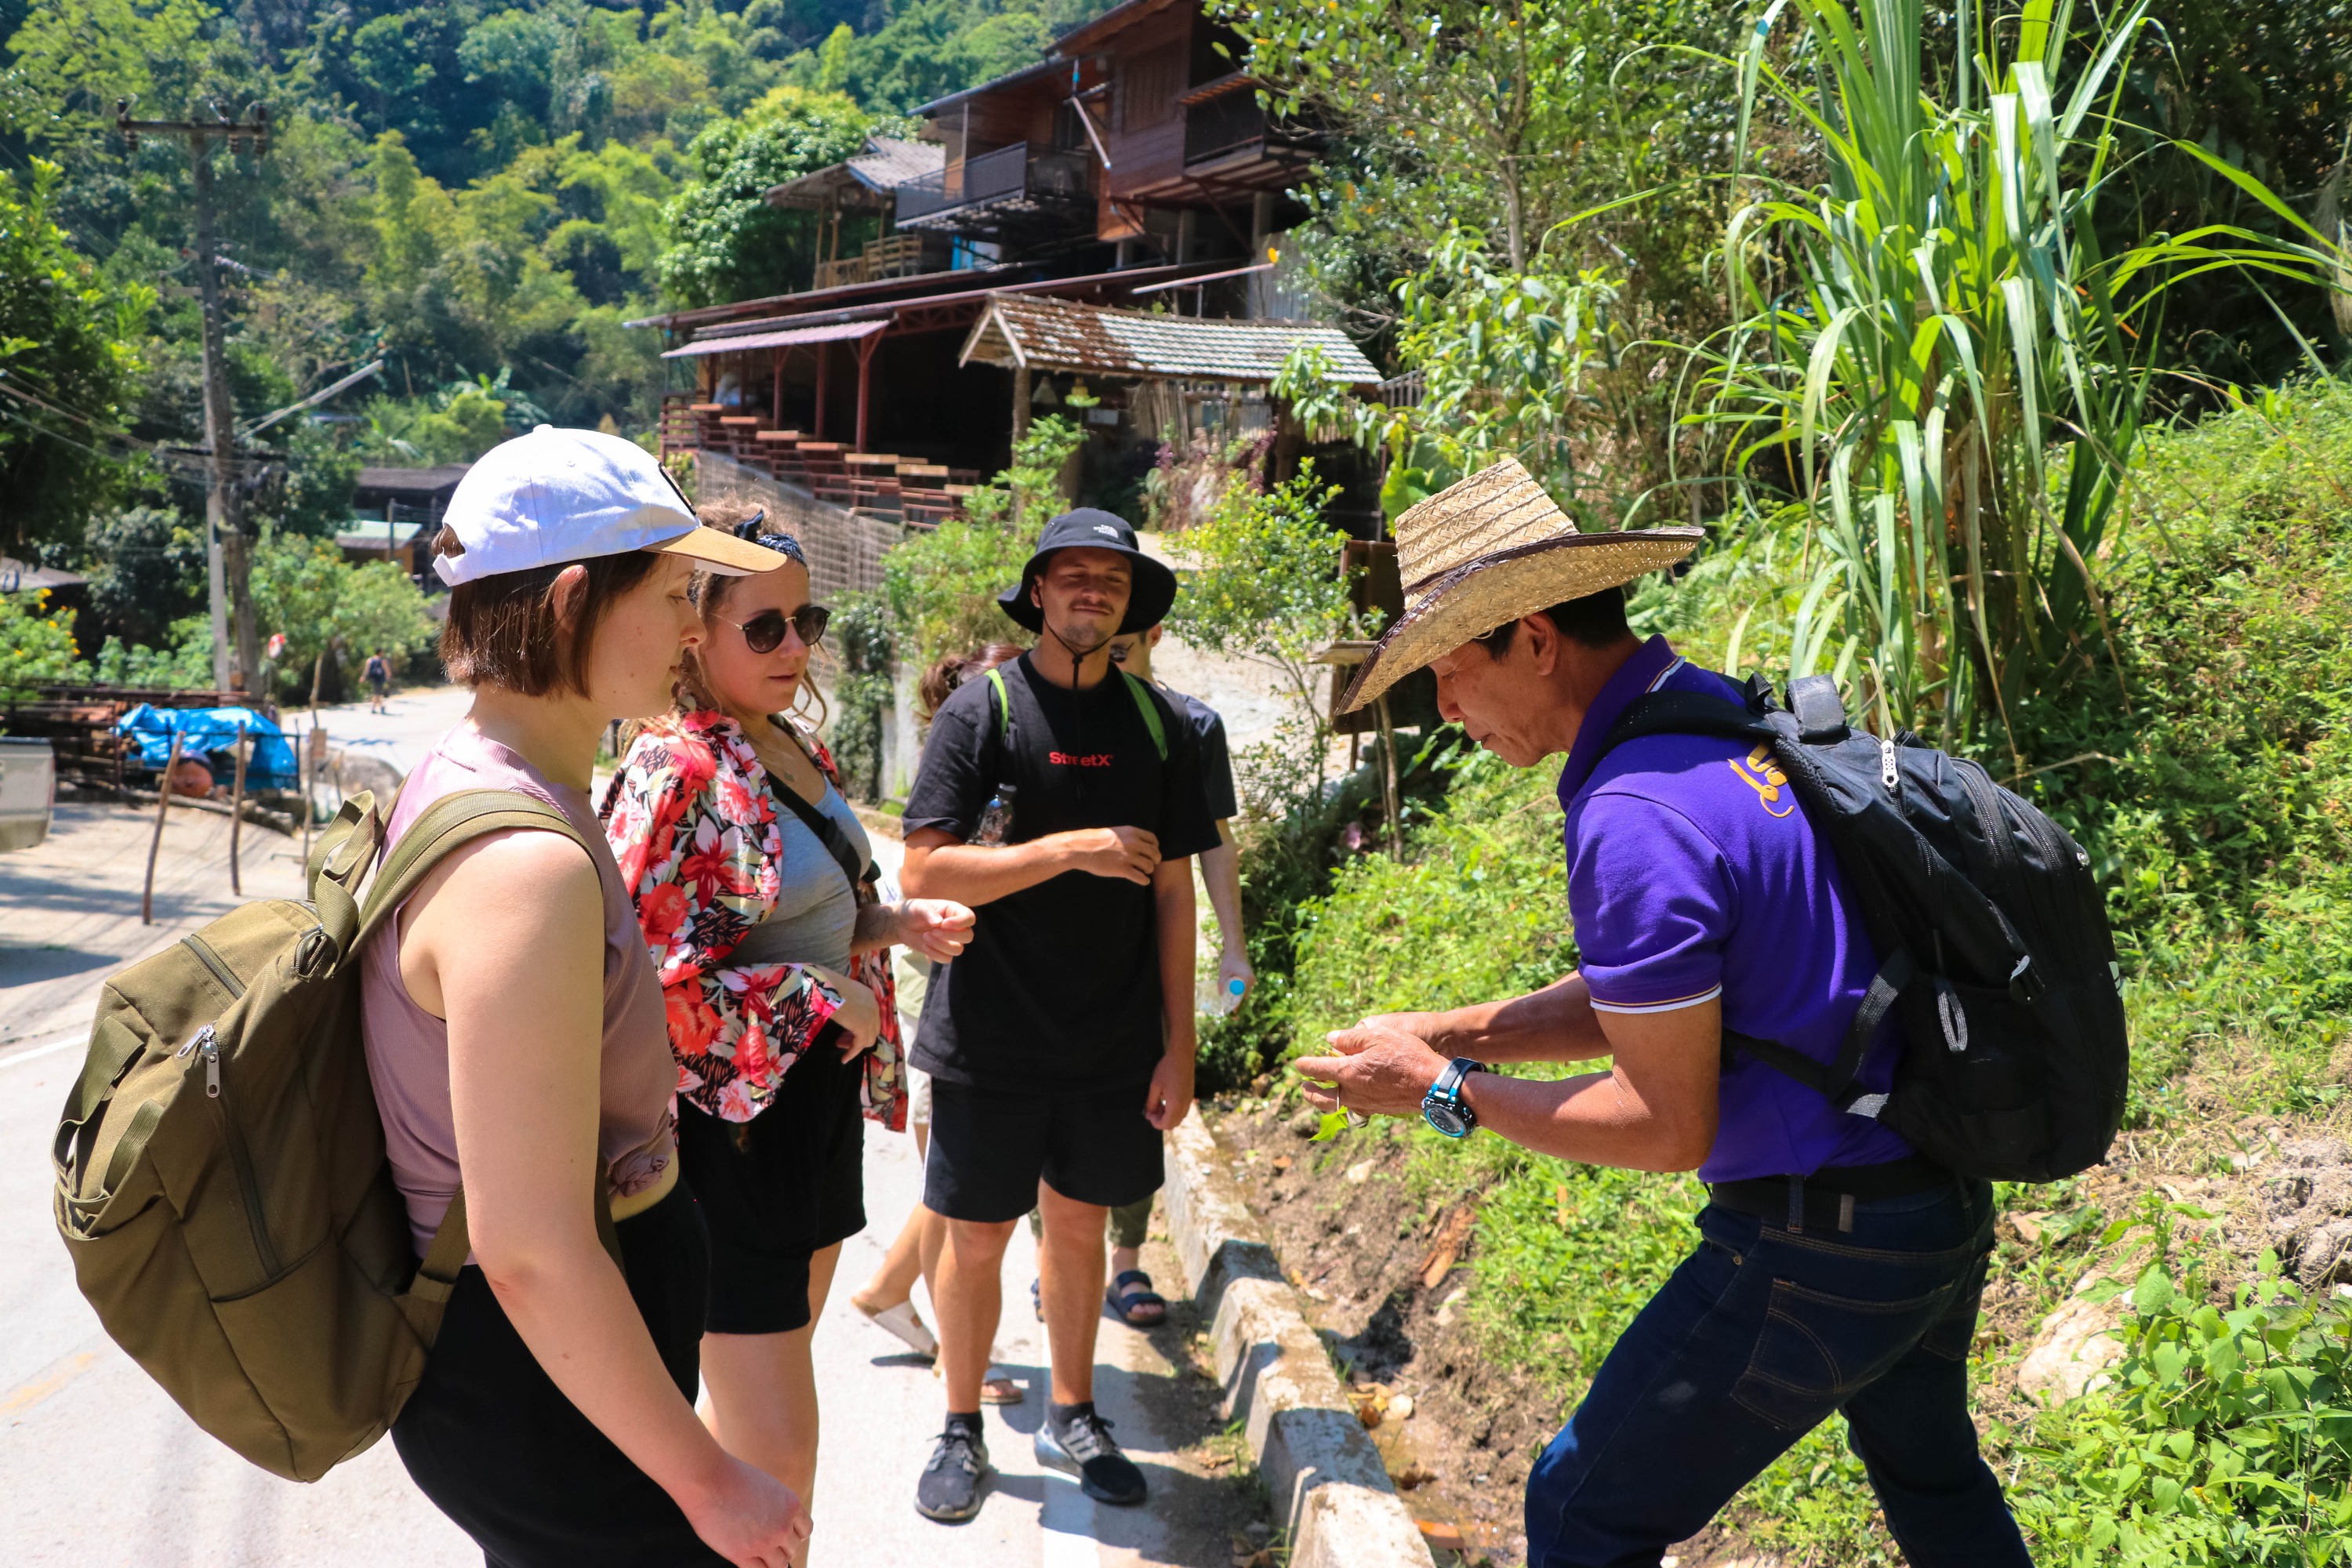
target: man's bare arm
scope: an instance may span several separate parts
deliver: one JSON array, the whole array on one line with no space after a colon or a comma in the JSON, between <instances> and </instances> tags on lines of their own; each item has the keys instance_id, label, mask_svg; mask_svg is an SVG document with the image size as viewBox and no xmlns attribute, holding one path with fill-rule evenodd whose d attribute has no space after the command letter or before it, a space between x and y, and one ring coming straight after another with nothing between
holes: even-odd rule
<instances>
[{"instance_id":1,"label":"man's bare arm","mask_svg":"<svg viewBox=\"0 0 2352 1568\"><path fill-rule=\"evenodd\" d=\"M943 828L920 828L908 834L899 886L908 897L948 900L975 909L1075 869L1148 885L1160 862L1156 836L1134 827L1107 827L1053 834L1020 845L980 846L966 844Z\"/></svg>"},{"instance_id":2,"label":"man's bare arm","mask_svg":"<svg viewBox=\"0 0 2352 1568\"><path fill-rule=\"evenodd\" d=\"M1614 1060L1612 1070L1549 1082L1475 1073L1464 1079L1463 1095L1483 1127L1522 1147L1567 1160L1648 1171L1676 1172L1696 1169L1711 1149L1717 1131L1721 1021L1719 1003L1713 1001L1669 1013L1598 1016ZM1308 1100L1321 1108L1400 1115L1413 1114L1448 1058L1418 1037L1390 1028L1362 1027L1333 1035L1331 1054L1297 1061Z\"/></svg>"},{"instance_id":3,"label":"man's bare arm","mask_svg":"<svg viewBox=\"0 0 2352 1568\"><path fill-rule=\"evenodd\" d=\"M1197 1040L1193 1012L1193 982L1196 959L1197 926L1191 864L1184 858L1162 863L1152 878L1156 929L1156 954L1162 991L1165 1049L1147 1095L1146 1118L1163 1131L1179 1123L1191 1107L1193 1092Z\"/></svg>"},{"instance_id":4,"label":"man's bare arm","mask_svg":"<svg viewBox=\"0 0 2352 1568\"><path fill-rule=\"evenodd\" d=\"M1358 1027L1384 1026L1419 1037L1442 1057L1469 1057L1484 1061L1580 1061L1608 1055L1613 1048L1611 1037L1604 1032L1580 974L1572 973L1552 985L1526 995L1437 1013L1392 1013L1365 1019Z\"/></svg>"},{"instance_id":5,"label":"man's bare arm","mask_svg":"<svg viewBox=\"0 0 2352 1568\"><path fill-rule=\"evenodd\" d=\"M1216 823L1221 843L1199 855L1202 880L1219 928L1223 948L1229 952L1244 950L1237 847L1228 820L1221 819Z\"/></svg>"}]
</instances>

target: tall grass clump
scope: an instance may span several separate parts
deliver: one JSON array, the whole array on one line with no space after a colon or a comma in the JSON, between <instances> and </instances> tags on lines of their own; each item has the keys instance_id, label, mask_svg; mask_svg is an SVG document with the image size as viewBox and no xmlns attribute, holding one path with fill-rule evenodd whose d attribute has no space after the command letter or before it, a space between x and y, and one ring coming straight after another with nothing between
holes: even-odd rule
<instances>
[{"instance_id":1,"label":"tall grass clump","mask_svg":"<svg viewBox=\"0 0 2352 1568\"><path fill-rule=\"evenodd\" d=\"M1909 726L1949 744L1990 743L2024 753L2013 714L2022 698L2109 662L2099 567L2150 408L2159 313L2170 285L2221 267L2324 288L2333 249L2263 184L2204 149L2136 132L2137 142L2177 147L2284 220L2307 244L2220 224L2104 247L2100 207L2130 201L2121 63L2152 20L2144 2L2081 30L2071 0L2032 0L2014 12L1961 0L1949 69L1929 81L1921 0L1864 0L1858 17L1843 0L1774 0L1737 59L1740 121L1734 168L1759 192L1733 214L1721 252L1737 323L1706 348L1689 418L1728 438L1741 475L1795 493L1817 544L1794 635L1792 674L1831 669L1852 682L1879 729ZM1801 146L1758 149L1759 106L1801 135Z\"/></svg>"}]
</instances>

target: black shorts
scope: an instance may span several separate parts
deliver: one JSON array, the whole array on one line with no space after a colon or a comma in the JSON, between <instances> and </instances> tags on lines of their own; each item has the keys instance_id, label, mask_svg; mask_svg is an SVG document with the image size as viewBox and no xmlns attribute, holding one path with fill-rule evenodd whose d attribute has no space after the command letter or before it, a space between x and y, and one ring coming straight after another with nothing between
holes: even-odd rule
<instances>
[{"instance_id":1,"label":"black shorts","mask_svg":"<svg viewBox=\"0 0 2352 1568\"><path fill-rule=\"evenodd\" d=\"M1149 1196L1161 1186L1165 1173L1161 1135L1143 1116L1148 1089L1143 1085L1048 1096L985 1090L933 1078L932 1117L924 1189L925 1206L951 1219L999 1224L1019 1219L1035 1205L1040 1178L1068 1199L1114 1208Z\"/></svg>"},{"instance_id":2,"label":"black shorts","mask_svg":"<svg viewBox=\"0 0 2352 1568\"><path fill-rule=\"evenodd\" d=\"M680 1100L678 1132L680 1165L707 1220L712 1247L707 1332L737 1334L785 1333L809 1325L810 1265L814 1254L865 1228L863 1193L862 1061L844 1064L830 1038L793 1063L772 1102L748 1123L728 1122Z\"/></svg>"},{"instance_id":3,"label":"black shorts","mask_svg":"<svg viewBox=\"0 0 2352 1568\"><path fill-rule=\"evenodd\" d=\"M418 1488L502 1568L639 1568L646 1563L723 1566L725 1560L700 1542L677 1503L574 1406L551 1380L505 1315L478 1267L460 1272L420 1384L392 1428L395 1448ZM709 1255L702 1221L683 1184L673 1194L616 1226L627 1286L674 1384L688 1403L695 1399Z\"/></svg>"}]
</instances>

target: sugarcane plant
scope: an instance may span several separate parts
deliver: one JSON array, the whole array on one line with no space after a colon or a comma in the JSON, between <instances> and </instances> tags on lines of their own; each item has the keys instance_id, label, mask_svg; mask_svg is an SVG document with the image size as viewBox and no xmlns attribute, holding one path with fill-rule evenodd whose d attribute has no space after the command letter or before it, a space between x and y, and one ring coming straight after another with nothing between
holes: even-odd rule
<instances>
[{"instance_id":1,"label":"sugarcane plant","mask_svg":"<svg viewBox=\"0 0 2352 1568\"><path fill-rule=\"evenodd\" d=\"M1922 0L1772 0L1735 61L1739 95L1735 167L1748 198L1735 205L1721 250L1735 325L1703 347L1686 419L1726 439L1735 471L1756 489L1791 489L1811 529L1812 567L1790 631L1790 675L1832 669L1883 734L1906 726L1951 744L2018 750L2009 718L2025 696L2111 660L2099 588L2100 559L2120 524L2134 452L2152 410L2166 289L2197 273L2230 267L2327 289L2336 248L2258 180L2202 148L2137 130L2121 120L2122 61L2151 23L2144 0L2076 37L2072 0L2034 0L1996 16L1979 0L1958 0L1955 55L1940 102L1927 83ZM2281 220L2284 238L2217 222L2109 251L2100 241L2100 205L2131 202L2124 170L2161 145L2197 159ZM1787 124L1799 142L1759 151L1759 123Z\"/></svg>"}]
</instances>

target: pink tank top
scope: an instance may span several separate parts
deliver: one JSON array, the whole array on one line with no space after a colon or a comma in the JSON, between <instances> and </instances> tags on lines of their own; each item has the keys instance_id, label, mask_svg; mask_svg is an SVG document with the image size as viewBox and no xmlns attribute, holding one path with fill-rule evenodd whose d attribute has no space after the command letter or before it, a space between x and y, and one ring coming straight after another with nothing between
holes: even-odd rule
<instances>
[{"instance_id":1,"label":"pink tank top","mask_svg":"<svg viewBox=\"0 0 2352 1568\"><path fill-rule=\"evenodd\" d=\"M446 733L409 775L386 831L386 850L436 800L470 789L505 789L533 796L562 810L585 838L602 886L604 922L603 1043L600 1068L600 1149L616 1200L652 1186L676 1154L673 1108L677 1071L669 1047L662 992L641 929L586 793L554 784L512 750L482 735L468 721ZM398 954L404 912L362 953L365 1050L395 1184L405 1201L415 1245L422 1257L459 1185L451 1099L447 1025L415 1004L401 977Z\"/></svg>"}]
</instances>

